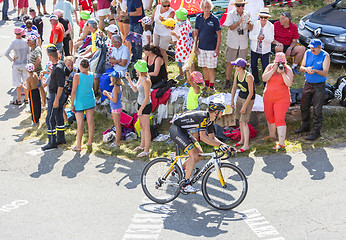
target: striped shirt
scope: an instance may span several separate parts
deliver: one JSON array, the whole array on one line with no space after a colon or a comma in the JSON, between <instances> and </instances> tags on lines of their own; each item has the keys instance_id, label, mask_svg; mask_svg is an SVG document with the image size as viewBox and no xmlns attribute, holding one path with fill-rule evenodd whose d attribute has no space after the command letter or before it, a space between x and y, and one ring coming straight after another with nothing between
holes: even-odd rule
<instances>
[{"instance_id":1,"label":"striped shirt","mask_svg":"<svg viewBox=\"0 0 346 240\"><path fill-rule=\"evenodd\" d=\"M36 60L39 56L41 59L42 62L42 53L41 49L37 44L30 52L28 58L29 63L31 63L35 65ZM35 70L35 72L39 75L42 70L42 68L41 61L39 65Z\"/></svg>"}]
</instances>

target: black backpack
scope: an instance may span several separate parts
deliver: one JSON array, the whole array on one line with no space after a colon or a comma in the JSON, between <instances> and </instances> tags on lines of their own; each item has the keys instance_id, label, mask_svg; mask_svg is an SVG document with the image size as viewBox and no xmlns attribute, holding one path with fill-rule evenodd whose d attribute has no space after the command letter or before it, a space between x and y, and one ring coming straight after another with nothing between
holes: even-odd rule
<instances>
[{"instance_id":1,"label":"black backpack","mask_svg":"<svg viewBox=\"0 0 346 240\"><path fill-rule=\"evenodd\" d=\"M333 86L334 90L334 94L335 98L339 100L340 101L340 105L346 107L346 76L343 76L339 77L335 85Z\"/></svg>"}]
</instances>

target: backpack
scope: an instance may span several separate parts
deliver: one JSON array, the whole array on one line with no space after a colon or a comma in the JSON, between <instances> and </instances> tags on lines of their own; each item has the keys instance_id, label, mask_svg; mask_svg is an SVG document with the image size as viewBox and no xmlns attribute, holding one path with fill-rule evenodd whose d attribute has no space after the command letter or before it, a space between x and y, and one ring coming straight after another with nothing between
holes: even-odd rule
<instances>
[{"instance_id":1,"label":"backpack","mask_svg":"<svg viewBox=\"0 0 346 240\"><path fill-rule=\"evenodd\" d=\"M346 98L345 94L346 84L346 76L342 76L340 77L339 77L335 85L333 86L335 90L334 89L334 94L335 98L339 100L340 101L340 105L345 107L346 105Z\"/></svg>"}]
</instances>

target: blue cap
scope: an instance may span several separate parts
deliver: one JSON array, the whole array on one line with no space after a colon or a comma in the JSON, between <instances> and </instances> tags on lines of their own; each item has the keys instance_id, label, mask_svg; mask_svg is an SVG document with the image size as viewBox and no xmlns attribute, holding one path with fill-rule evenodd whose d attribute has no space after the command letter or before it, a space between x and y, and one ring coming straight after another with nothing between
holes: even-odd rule
<instances>
[{"instance_id":1,"label":"blue cap","mask_svg":"<svg viewBox=\"0 0 346 240\"><path fill-rule=\"evenodd\" d=\"M51 16L50 14L50 20L58 20L58 17L56 15L52 14Z\"/></svg>"},{"instance_id":2,"label":"blue cap","mask_svg":"<svg viewBox=\"0 0 346 240\"><path fill-rule=\"evenodd\" d=\"M110 75L110 77L120 78L120 73L116 71L113 71Z\"/></svg>"},{"instance_id":3,"label":"blue cap","mask_svg":"<svg viewBox=\"0 0 346 240\"><path fill-rule=\"evenodd\" d=\"M313 39L310 41L310 45L309 43L308 47L313 48L315 48L321 46L321 48L323 44L321 40L319 39Z\"/></svg>"}]
</instances>

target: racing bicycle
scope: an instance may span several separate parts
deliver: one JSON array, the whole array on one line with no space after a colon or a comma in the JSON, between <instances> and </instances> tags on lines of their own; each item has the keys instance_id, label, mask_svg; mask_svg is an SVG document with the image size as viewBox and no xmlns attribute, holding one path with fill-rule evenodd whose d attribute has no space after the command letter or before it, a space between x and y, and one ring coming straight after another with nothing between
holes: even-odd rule
<instances>
[{"instance_id":1,"label":"racing bicycle","mask_svg":"<svg viewBox=\"0 0 346 240\"><path fill-rule=\"evenodd\" d=\"M205 200L212 206L217 209L226 210L232 209L238 206L246 197L248 186L246 177L242 170L233 164L220 162L231 157L235 149L231 151L224 152L218 149L214 149L212 153L201 153L200 156L208 156L212 158L200 169L195 168L190 180L191 184L195 184L202 176L202 182L201 189ZM183 165L183 161L188 159L188 155L179 155L179 148L176 144L176 152L172 152L171 157L167 158L160 157L153 160L146 165L142 173L141 180L142 189L147 197L151 200L157 203L162 204L168 203L178 197L180 193L185 194L189 194L183 191L182 184L185 175Z\"/></svg>"}]
</instances>

